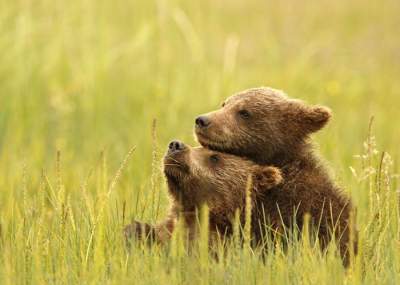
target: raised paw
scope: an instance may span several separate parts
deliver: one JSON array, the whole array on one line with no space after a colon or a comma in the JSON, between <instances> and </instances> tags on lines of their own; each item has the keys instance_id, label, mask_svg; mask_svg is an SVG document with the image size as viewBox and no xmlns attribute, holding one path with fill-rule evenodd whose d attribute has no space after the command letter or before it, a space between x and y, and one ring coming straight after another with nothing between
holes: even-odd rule
<instances>
[{"instance_id":1,"label":"raised paw","mask_svg":"<svg viewBox=\"0 0 400 285\"><path fill-rule=\"evenodd\" d=\"M131 239L140 240L148 240L146 239L152 240L154 237L154 230L152 226L146 223L142 223L137 221L135 221L130 224L126 226L125 226L124 230L123 230L126 242L129 243Z\"/></svg>"}]
</instances>

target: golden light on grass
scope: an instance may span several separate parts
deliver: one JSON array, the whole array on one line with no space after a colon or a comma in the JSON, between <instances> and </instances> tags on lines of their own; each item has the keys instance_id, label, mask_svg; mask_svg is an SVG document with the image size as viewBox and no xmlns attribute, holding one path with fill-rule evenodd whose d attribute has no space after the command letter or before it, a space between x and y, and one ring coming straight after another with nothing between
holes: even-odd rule
<instances>
[{"instance_id":1,"label":"golden light on grass","mask_svg":"<svg viewBox=\"0 0 400 285\"><path fill-rule=\"evenodd\" d=\"M353 0L307 2L301 1L173 1L15 0L0 3L0 284L354 284L400 284L399 140L400 40L398 34L400 5L398 0L369 1ZM358 254L353 257L349 270L343 268L332 243L327 253L321 253L312 241L283 238L287 243L266 241L269 251L266 255L251 247L251 192L247 191L245 217L235 216L233 240L220 244L216 251L208 249L207 212L200 211L200 241L190 253L183 224L179 226L168 246L138 244L126 251L122 233L122 227L133 219L151 222L161 219L168 209L168 199L159 164L168 142L174 138L193 143L192 129L196 115L215 109L230 94L247 88L266 85L285 90L290 96L331 107L334 116L327 128L315 137L322 155L329 163L342 189L351 195L357 208L354 218L359 241ZM373 116L373 124L367 121Z\"/></svg>"}]
</instances>

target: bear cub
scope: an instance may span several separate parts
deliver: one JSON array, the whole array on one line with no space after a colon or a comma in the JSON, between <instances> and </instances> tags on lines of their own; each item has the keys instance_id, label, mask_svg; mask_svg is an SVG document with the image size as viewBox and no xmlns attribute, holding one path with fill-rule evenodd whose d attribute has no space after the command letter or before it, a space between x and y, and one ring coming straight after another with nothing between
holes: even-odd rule
<instances>
[{"instance_id":1,"label":"bear cub","mask_svg":"<svg viewBox=\"0 0 400 285\"><path fill-rule=\"evenodd\" d=\"M273 165L281 170L284 182L271 189L268 193L268 198L263 201L272 222L282 219L285 227L293 227L293 218L300 229L303 224L303 218L306 213L310 214L313 223L318 232L321 247L325 248L331 237L333 232L339 244L339 251L347 264L349 255L350 229L349 219L353 210L349 197L345 196L329 176L326 169L313 151L310 135L324 127L332 116L330 110L321 106L309 106L299 100L291 99L281 91L265 87L246 90L233 95L225 100L220 109L197 117L195 121L195 134L199 143L203 146L212 150L233 154L251 160L260 165Z\"/></svg>"},{"instance_id":2,"label":"bear cub","mask_svg":"<svg viewBox=\"0 0 400 285\"><path fill-rule=\"evenodd\" d=\"M170 210L165 220L156 225L152 225L136 221L125 227L124 233L128 242L133 236L137 239L148 239L161 243L169 240L179 219L183 219L184 225L188 232L189 241L195 239L197 235L197 214L201 206L207 204L209 211L209 221L210 241L215 241L218 237L230 237L233 233L233 222L237 211L239 211L240 222L244 223L245 217L246 195L246 188L248 180L252 181L250 190L252 211L251 229L254 245L261 244L263 232L266 228L265 217L260 216L264 213L263 205L268 206L267 200L271 189L282 183L282 177L279 168L259 165L251 161L231 154L222 153L201 147L191 147L179 141L174 141L169 144L168 151L164 158L164 173L166 178L171 204Z\"/></svg>"}]
</instances>

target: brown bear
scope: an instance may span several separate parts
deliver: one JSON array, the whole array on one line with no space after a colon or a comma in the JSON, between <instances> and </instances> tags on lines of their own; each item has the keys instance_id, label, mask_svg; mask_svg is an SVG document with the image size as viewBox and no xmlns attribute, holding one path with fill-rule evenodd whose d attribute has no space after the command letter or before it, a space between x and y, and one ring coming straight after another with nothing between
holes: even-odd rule
<instances>
[{"instance_id":1,"label":"brown bear","mask_svg":"<svg viewBox=\"0 0 400 285\"><path fill-rule=\"evenodd\" d=\"M233 223L236 211L239 210L240 221L244 223L245 219L246 191L248 181L252 181L250 192L252 211L251 229L254 240L253 244L261 244L262 232L265 228L260 226L266 218L262 216L264 212L264 206L271 207L268 202L269 190L281 183L282 179L279 168L258 165L251 161L240 157L207 149L202 147L191 147L179 141L174 141L169 144L168 152L164 158L164 171L171 200L171 209L165 220L155 226L135 221L123 230L128 243L131 237L146 239L162 243L170 238L178 219L182 219L188 231L189 240L195 239L197 230L197 217L198 211L202 205L207 204L209 211L210 242L219 236L228 237L233 234ZM271 210L275 213L272 217L276 217L277 209L273 206ZM280 224L278 220L272 224ZM283 194L282 199L286 199Z\"/></svg>"},{"instance_id":2,"label":"brown bear","mask_svg":"<svg viewBox=\"0 0 400 285\"><path fill-rule=\"evenodd\" d=\"M268 192L268 198L264 202L271 220L275 221L281 216L285 226L293 227L293 216L299 229L303 224L303 217L306 213L310 214L314 224L318 226L318 234L322 248L326 246L333 231L339 242L339 249L346 264L348 263L350 234L349 220L351 215L352 207L350 199L343 194L328 175L327 171L313 151L310 135L324 127L331 117L330 109L320 106L309 106L299 100L291 99L281 91L265 87L245 90L230 97L224 102L219 110L197 117L195 121L195 132L197 139L201 145L209 149L232 154L249 159L261 165L272 165L278 167L282 172L284 182Z\"/></svg>"}]
</instances>

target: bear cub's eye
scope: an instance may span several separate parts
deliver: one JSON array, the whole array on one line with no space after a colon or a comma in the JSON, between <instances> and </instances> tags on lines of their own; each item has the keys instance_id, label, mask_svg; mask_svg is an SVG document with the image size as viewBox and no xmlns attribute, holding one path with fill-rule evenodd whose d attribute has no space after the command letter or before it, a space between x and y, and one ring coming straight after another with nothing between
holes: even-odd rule
<instances>
[{"instance_id":1,"label":"bear cub's eye","mask_svg":"<svg viewBox=\"0 0 400 285\"><path fill-rule=\"evenodd\" d=\"M224 101L221 105L222 109L226 104Z\"/></svg>"},{"instance_id":2,"label":"bear cub's eye","mask_svg":"<svg viewBox=\"0 0 400 285\"><path fill-rule=\"evenodd\" d=\"M209 158L211 162L215 164L218 163L219 159L219 156L215 154L214 154L209 157Z\"/></svg>"},{"instance_id":3,"label":"bear cub's eye","mask_svg":"<svg viewBox=\"0 0 400 285\"><path fill-rule=\"evenodd\" d=\"M244 119L248 119L250 117L250 113L246 110L242 109L244 110L240 110L238 113L240 116L241 117Z\"/></svg>"}]
</instances>

